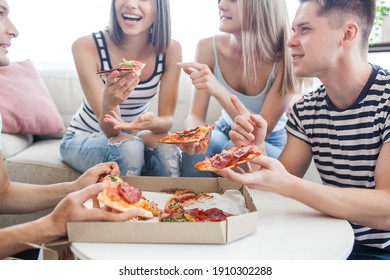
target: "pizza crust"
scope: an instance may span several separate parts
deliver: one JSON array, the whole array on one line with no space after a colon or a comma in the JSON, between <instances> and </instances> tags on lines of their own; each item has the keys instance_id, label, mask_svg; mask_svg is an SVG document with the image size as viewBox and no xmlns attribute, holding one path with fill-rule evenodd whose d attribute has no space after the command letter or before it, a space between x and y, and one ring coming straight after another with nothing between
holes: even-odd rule
<instances>
[{"instance_id":1,"label":"pizza crust","mask_svg":"<svg viewBox=\"0 0 390 280\"><path fill-rule=\"evenodd\" d=\"M122 68L120 67L102 71L97 72L97 74L102 75L106 77L116 70L117 71L120 73L119 76L123 76L129 73L135 73L138 77L140 76L142 71L145 66L145 63L138 61L132 60L134 61L128 61L129 63L132 62L134 63L134 66L130 68L126 67ZM126 62L127 61L123 59L123 61L124 61Z\"/></svg>"},{"instance_id":2,"label":"pizza crust","mask_svg":"<svg viewBox=\"0 0 390 280\"><path fill-rule=\"evenodd\" d=\"M122 203L123 205L117 202L110 199L107 195L107 191L103 189L103 192L99 193L97 199L105 205L111 208L121 212L126 212L136 208L140 209L141 213L137 216L150 219L154 217L151 211L149 211L141 207L138 207L134 205L132 205L126 202ZM144 201L144 198L139 199Z\"/></svg>"}]
</instances>

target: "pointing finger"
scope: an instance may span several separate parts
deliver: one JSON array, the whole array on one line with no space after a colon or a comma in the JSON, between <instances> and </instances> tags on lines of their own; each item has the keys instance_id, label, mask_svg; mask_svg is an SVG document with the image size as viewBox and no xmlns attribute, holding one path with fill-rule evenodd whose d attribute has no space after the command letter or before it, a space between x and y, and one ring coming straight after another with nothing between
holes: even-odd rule
<instances>
[{"instance_id":1,"label":"pointing finger","mask_svg":"<svg viewBox=\"0 0 390 280\"><path fill-rule=\"evenodd\" d=\"M235 95L231 96L231 101L238 113L238 114L243 116L247 118L249 118L250 114L249 110L245 107L245 106Z\"/></svg>"}]
</instances>

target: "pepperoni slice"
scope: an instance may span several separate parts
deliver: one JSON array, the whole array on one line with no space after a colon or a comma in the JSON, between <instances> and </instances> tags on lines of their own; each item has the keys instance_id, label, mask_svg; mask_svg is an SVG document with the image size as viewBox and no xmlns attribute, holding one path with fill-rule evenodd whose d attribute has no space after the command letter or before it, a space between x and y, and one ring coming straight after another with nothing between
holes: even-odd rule
<instances>
[{"instance_id":1,"label":"pepperoni slice","mask_svg":"<svg viewBox=\"0 0 390 280\"><path fill-rule=\"evenodd\" d=\"M236 148L232 153L234 158L240 159L245 155L252 149L253 145L246 145L248 146L241 145L241 146Z\"/></svg>"},{"instance_id":2,"label":"pepperoni slice","mask_svg":"<svg viewBox=\"0 0 390 280\"><path fill-rule=\"evenodd\" d=\"M140 200L142 196L142 193L140 189L131 186L126 182L125 182L118 186L118 191L121 196L128 202L130 203L134 203Z\"/></svg>"},{"instance_id":3,"label":"pepperoni slice","mask_svg":"<svg viewBox=\"0 0 390 280\"><path fill-rule=\"evenodd\" d=\"M221 153L221 154L214 156L216 157L210 158L210 160L211 164L216 168L223 168L227 166L228 166L231 161L233 157L232 153Z\"/></svg>"},{"instance_id":4,"label":"pepperoni slice","mask_svg":"<svg viewBox=\"0 0 390 280\"><path fill-rule=\"evenodd\" d=\"M217 208L210 208L212 209L205 210L205 212L208 218L208 221L214 221L212 222L222 221L226 220L226 216L224 212L221 210Z\"/></svg>"},{"instance_id":5,"label":"pepperoni slice","mask_svg":"<svg viewBox=\"0 0 390 280\"><path fill-rule=\"evenodd\" d=\"M201 210L197 208L193 208L195 209L190 209L186 211L197 221L204 221L208 220L208 216L205 212L204 210Z\"/></svg>"},{"instance_id":6,"label":"pepperoni slice","mask_svg":"<svg viewBox=\"0 0 390 280\"><path fill-rule=\"evenodd\" d=\"M118 192L118 185L115 183L110 181L106 181L107 183L106 187L105 187L107 191L107 196L111 198L112 200L117 201L122 199L121 195Z\"/></svg>"}]
</instances>

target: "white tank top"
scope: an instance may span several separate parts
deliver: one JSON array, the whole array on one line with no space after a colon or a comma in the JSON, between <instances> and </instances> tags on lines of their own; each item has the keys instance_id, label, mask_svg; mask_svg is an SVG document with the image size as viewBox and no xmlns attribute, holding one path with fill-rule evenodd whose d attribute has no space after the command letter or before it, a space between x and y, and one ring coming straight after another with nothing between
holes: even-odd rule
<instances>
[{"instance_id":1,"label":"white tank top","mask_svg":"<svg viewBox=\"0 0 390 280\"><path fill-rule=\"evenodd\" d=\"M242 102L248 109L257 114L261 112L265 100L272 85L275 80L275 72L276 62L269 76L265 87L263 91L258 94L254 96L248 96L235 90L228 85L224 78L219 66L216 45L216 37L213 37L213 46L215 58L215 66L213 72L217 80ZM273 131L284 129L287 119L286 114L283 114L276 125ZM228 125L232 125L233 121L227 112L222 108L221 113L223 119Z\"/></svg>"}]
</instances>

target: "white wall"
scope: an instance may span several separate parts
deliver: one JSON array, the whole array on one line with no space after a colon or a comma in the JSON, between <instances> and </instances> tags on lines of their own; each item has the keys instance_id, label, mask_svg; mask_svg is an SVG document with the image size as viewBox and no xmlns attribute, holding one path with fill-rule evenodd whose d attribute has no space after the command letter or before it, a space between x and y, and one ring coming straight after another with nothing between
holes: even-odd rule
<instances>
[{"instance_id":1,"label":"white wall","mask_svg":"<svg viewBox=\"0 0 390 280\"><path fill-rule=\"evenodd\" d=\"M10 16L19 31L20 36L12 41L12 46L9 51L10 60L16 61L30 58L38 68L56 68L61 67L74 68L70 47L73 41L80 36L102 29L107 25L111 0L69 0L65 1L53 0L7 0L11 11ZM218 28L219 24L218 15L217 0L171 0L172 26L173 37L182 44L184 60L192 60L194 54L197 41L201 38L209 36L219 32ZM390 53L384 54L376 53L368 55L371 62L390 68ZM290 14L291 21L298 6L298 0L286 0Z\"/></svg>"},{"instance_id":2,"label":"white wall","mask_svg":"<svg viewBox=\"0 0 390 280\"><path fill-rule=\"evenodd\" d=\"M107 25L111 0L68 0L64 1L54 0L7 0L11 11L10 16L19 31L20 36L12 41L12 46L9 51L9 58L14 61L30 58L38 68L65 67L74 68L71 52L71 44L78 37L102 29ZM219 24L217 0L170 0L172 15L172 36L182 44L184 60L191 60L195 52L196 43L200 39L219 32L218 28ZM298 5L298 0L285 0L293 17Z\"/></svg>"}]
</instances>

